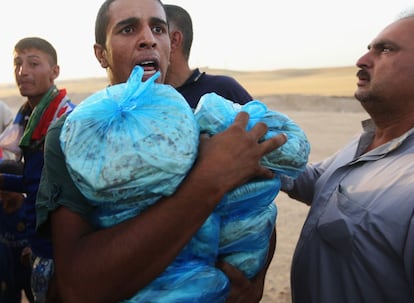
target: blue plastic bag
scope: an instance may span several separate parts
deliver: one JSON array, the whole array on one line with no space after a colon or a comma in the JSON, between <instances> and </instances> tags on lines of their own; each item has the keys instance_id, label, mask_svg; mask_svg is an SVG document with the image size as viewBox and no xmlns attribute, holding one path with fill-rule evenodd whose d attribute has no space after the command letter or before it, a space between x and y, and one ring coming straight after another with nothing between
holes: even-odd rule
<instances>
[{"instance_id":1,"label":"blue plastic bag","mask_svg":"<svg viewBox=\"0 0 414 303\"><path fill-rule=\"evenodd\" d=\"M295 178L304 170L310 151L310 145L303 130L284 114L269 110L262 102L255 100L243 105L232 102L214 93L203 95L195 111L195 115L201 132L214 135L227 129L234 121L237 114L242 111L248 112L250 117L247 127L249 131L257 122L265 122L269 130L261 140L267 139L281 133L285 134L288 139L286 143L277 149L266 155L261 160L261 164L277 173L275 178L271 180L253 180L227 193L218 205L215 211L221 218L219 244L219 258L237 267L249 278L254 277L265 265L269 248L269 241L275 225L277 214L277 208L274 201L280 189L280 174L288 175Z\"/></svg>"},{"instance_id":2,"label":"blue plastic bag","mask_svg":"<svg viewBox=\"0 0 414 303\"><path fill-rule=\"evenodd\" d=\"M69 172L80 190L87 198L98 203L111 203L115 200L120 201L138 197L171 195L192 166L197 155L199 136L199 129L191 109L183 97L171 86L155 83L158 74L142 83L143 68L137 66L126 83L111 86L92 95L80 103L67 118L62 129L60 139Z\"/></svg>"},{"instance_id":3,"label":"blue plastic bag","mask_svg":"<svg viewBox=\"0 0 414 303\"><path fill-rule=\"evenodd\" d=\"M304 132L294 121L284 114L275 111L269 110L265 104L257 100L251 101L243 105L230 101L214 93L209 93L202 96L195 111L195 115L201 131L208 134L213 135L223 131L233 123L236 116L239 112L243 111L248 113L250 118L247 127L248 131L258 122L264 122L269 127L266 135L261 139L264 140L279 134L284 133L288 138L287 142L282 146L263 157L261 163L266 167L282 174L288 175L292 177L297 177L303 170L307 163L310 150L310 145Z\"/></svg>"},{"instance_id":4,"label":"blue plastic bag","mask_svg":"<svg viewBox=\"0 0 414 303\"><path fill-rule=\"evenodd\" d=\"M224 303L228 294L230 286L227 278L221 270L212 266L201 263L197 259L178 266L171 265L164 274L159 277L131 298L121 302L124 303L180 303Z\"/></svg>"},{"instance_id":5,"label":"blue plastic bag","mask_svg":"<svg viewBox=\"0 0 414 303\"><path fill-rule=\"evenodd\" d=\"M252 181L245 184L226 194L217 207L215 212L220 216L219 253L218 257L236 267L244 273L247 278L252 278L263 268L266 262L269 249L270 240L275 224L277 216L277 208L274 201L280 189L280 179L277 177L269 180L262 180Z\"/></svg>"}]
</instances>

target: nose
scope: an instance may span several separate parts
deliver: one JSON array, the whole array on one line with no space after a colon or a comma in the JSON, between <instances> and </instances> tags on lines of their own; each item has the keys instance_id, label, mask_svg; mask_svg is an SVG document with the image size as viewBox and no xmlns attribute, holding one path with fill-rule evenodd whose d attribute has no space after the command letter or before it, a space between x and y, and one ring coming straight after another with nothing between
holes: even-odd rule
<instances>
[{"instance_id":1,"label":"nose","mask_svg":"<svg viewBox=\"0 0 414 303\"><path fill-rule=\"evenodd\" d=\"M144 27L141 32L140 37L138 44L138 47L141 48L153 48L156 46L156 42L152 29L149 27Z\"/></svg>"},{"instance_id":2,"label":"nose","mask_svg":"<svg viewBox=\"0 0 414 303\"><path fill-rule=\"evenodd\" d=\"M19 76L21 76L27 74L28 69L27 64L23 63L20 64L15 66L15 74Z\"/></svg>"},{"instance_id":3,"label":"nose","mask_svg":"<svg viewBox=\"0 0 414 303\"><path fill-rule=\"evenodd\" d=\"M370 58L370 52L368 51L357 60L356 65L356 66L360 68L363 67L369 67L371 64L372 60Z\"/></svg>"}]
</instances>

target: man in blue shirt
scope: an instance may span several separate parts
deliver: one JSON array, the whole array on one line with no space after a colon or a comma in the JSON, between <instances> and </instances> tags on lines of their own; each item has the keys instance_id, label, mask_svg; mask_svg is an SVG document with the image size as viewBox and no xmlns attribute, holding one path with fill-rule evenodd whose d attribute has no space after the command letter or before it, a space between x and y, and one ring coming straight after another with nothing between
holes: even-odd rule
<instances>
[{"instance_id":1,"label":"man in blue shirt","mask_svg":"<svg viewBox=\"0 0 414 303\"><path fill-rule=\"evenodd\" d=\"M412 84L414 80L414 11L387 26L368 46L368 50L357 62L357 87L355 96L372 119L363 122L363 132L338 153L319 163L308 165L307 170L293 182L285 182L283 188L292 197L310 205L310 210L299 239L293 259L291 275L293 303L414 302L414 107L414 90Z\"/></svg>"}]
</instances>

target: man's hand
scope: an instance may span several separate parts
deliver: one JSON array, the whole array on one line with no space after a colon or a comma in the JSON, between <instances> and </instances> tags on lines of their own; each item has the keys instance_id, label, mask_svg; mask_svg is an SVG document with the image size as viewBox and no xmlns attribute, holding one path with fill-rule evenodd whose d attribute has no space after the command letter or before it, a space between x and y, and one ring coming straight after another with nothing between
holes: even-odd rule
<instances>
[{"instance_id":1,"label":"man's hand","mask_svg":"<svg viewBox=\"0 0 414 303\"><path fill-rule=\"evenodd\" d=\"M227 297L226 303L259 303L263 296L263 294L266 274L272 260L275 251L277 239L276 232L276 226L270 239L268 256L264 267L254 278L250 280L246 278L242 272L235 267L225 262L220 261L216 263L216 266L222 270L226 274L229 279L231 284L230 291L228 298Z\"/></svg>"},{"instance_id":2,"label":"man's hand","mask_svg":"<svg viewBox=\"0 0 414 303\"><path fill-rule=\"evenodd\" d=\"M230 280L231 286L229 295L227 298L226 303L256 303L260 301L263 295L264 283L259 277L256 277L251 280L247 279L242 272L235 267L227 263L223 262L219 262L215 265L219 268L225 273Z\"/></svg>"},{"instance_id":3,"label":"man's hand","mask_svg":"<svg viewBox=\"0 0 414 303\"><path fill-rule=\"evenodd\" d=\"M234 123L224 131L215 135L210 138L206 136L201 136L197 161L195 166L204 175L206 180L214 180L214 183L220 184L221 189L227 192L249 181L254 178L265 178L269 179L274 177L274 173L270 170L259 163L262 157L278 148L287 141L287 137L283 134L278 135L261 142L260 140L266 133L268 129L266 124L260 122L256 124L247 132L246 128L250 116L244 112L240 112L236 117Z\"/></svg>"}]
</instances>

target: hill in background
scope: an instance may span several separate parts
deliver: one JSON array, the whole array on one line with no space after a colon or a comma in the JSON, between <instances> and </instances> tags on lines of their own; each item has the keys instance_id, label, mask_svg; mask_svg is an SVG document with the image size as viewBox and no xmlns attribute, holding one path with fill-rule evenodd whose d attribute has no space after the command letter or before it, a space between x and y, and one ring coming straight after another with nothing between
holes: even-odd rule
<instances>
[{"instance_id":1,"label":"hill in background","mask_svg":"<svg viewBox=\"0 0 414 303\"><path fill-rule=\"evenodd\" d=\"M261 97L273 95L283 95L287 94L296 95L312 95L325 96L348 97L352 97L356 86L356 67L336 67L332 68L296 69L288 69L269 71L257 71L245 72L225 70L210 69L206 68L202 69L213 74L223 74L232 76L240 82L255 97Z\"/></svg>"},{"instance_id":2,"label":"hill in background","mask_svg":"<svg viewBox=\"0 0 414 303\"><path fill-rule=\"evenodd\" d=\"M294 69L285 69L269 71L239 71L203 68L199 68L203 71L213 74L222 74L232 76L246 88L254 98L262 101L266 103L273 103L278 102L278 108L283 108L293 106L297 110L305 109L322 110L326 110L326 101L331 100L336 100L335 105L340 110L355 111L360 110L360 105L356 102L348 102L353 99L353 96L356 86L356 67L334 67L330 68ZM65 87L73 101L77 103L93 93L106 87L107 83L106 78L86 78L78 79L57 81L58 87ZM0 84L0 99L3 100L12 107L20 106L23 100L20 96L16 87L14 84ZM345 107L341 104L345 102ZM347 104L351 104L350 108ZM310 101L305 103L305 100Z\"/></svg>"}]
</instances>

